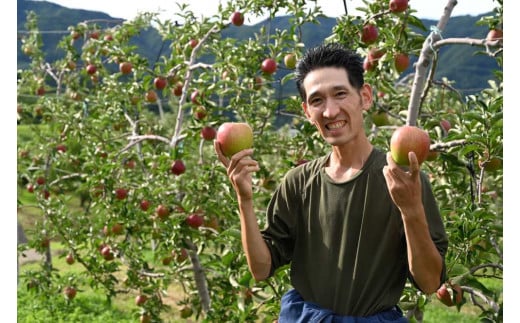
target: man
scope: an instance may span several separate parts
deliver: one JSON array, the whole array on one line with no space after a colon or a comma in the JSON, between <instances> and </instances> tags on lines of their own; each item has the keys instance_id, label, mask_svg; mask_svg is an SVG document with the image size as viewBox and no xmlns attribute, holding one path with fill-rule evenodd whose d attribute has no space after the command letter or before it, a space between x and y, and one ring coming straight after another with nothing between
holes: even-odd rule
<instances>
[{"instance_id":1,"label":"man","mask_svg":"<svg viewBox=\"0 0 520 323\"><path fill-rule=\"evenodd\" d=\"M307 119L314 124L324 140L331 146L331 151L321 157L294 168L287 172L270 201L267 212L267 228L259 230L253 206L252 174L260 169L251 149L243 150L229 159L223 156L217 143L215 147L219 160L224 164L237 195L240 214L242 242L250 270L256 280L266 279L280 266L289 263L292 288L282 298L279 322L407 322L397 305L408 277L425 294L434 293L445 279L444 257L447 247L447 238L437 205L427 178L420 170L416 156L413 152L409 154L410 168L400 168L392 159L390 153L384 153L369 142L363 126L363 113L372 106L372 87L364 83L362 61L359 55L336 44L325 44L309 50L298 63L296 70L296 84L302 99L302 106Z\"/></svg>"}]
</instances>

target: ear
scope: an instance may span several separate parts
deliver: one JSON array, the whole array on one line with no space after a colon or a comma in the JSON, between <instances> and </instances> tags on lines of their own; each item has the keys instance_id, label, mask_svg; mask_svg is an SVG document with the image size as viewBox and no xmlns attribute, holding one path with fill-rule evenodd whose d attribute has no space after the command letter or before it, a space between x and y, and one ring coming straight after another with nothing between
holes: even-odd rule
<instances>
[{"instance_id":1,"label":"ear","mask_svg":"<svg viewBox=\"0 0 520 323\"><path fill-rule=\"evenodd\" d=\"M365 83L360 89L360 93L362 101L362 106L363 110L368 111L372 105L373 103L373 93L372 88L369 84Z\"/></svg>"},{"instance_id":2,"label":"ear","mask_svg":"<svg viewBox=\"0 0 520 323\"><path fill-rule=\"evenodd\" d=\"M310 115L308 111L308 107L306 103L307 102L302 102L301 104L305 115L310 122Z\"/></svg>"}]
</instances>

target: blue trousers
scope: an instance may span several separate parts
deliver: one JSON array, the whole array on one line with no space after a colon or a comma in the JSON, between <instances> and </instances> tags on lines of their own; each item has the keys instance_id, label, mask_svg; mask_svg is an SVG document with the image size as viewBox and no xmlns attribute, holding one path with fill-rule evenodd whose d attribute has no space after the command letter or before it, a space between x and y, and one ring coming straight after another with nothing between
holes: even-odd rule
<instances>
[{"instance_id":1,"label":"blue trousers","mask_svg":"<svg viewBox=\"0 0 520 323\"><path fill-rule=\"evenodd\" d=\"M338 315L330 310L321 308L320 306L314 303L304 301L300 294L293 288L282 296L281 303L281 309L277 323L391 323L409 323L408 319L404 317L402 312L396 305L391 309L378 313L374 315L365 317L343 316Z\"/></svg>"}]
</instances>

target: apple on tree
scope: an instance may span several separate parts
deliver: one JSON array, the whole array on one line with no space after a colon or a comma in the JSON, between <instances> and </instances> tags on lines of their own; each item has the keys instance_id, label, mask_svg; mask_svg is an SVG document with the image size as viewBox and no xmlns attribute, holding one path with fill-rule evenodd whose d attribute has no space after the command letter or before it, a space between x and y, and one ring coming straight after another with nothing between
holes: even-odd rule
<instances>
[{"instance_id":1,"label":"apple on tree","mask_svg":"<svg viewBox=\"0 0 520 323\"><path fill-rule=\"evenodd\" d=\"M128 195L128 190L127 190L123 188L118 188L114 190L115 196L118 200L125 200Z\"/></svg>"},{"instance_id":2,"label":"apple on tree","mask_svg":"<svg viewBox=\"0 0 520 323\"><path fill-rule=\"evenodd\" d=\"M167 84L167 79L163 77L159 76L157 77L155 77L153 82L154 86L157 90L161 90L165 88Z\"/></svg>"},{"instance_id":3,"label":"apple on tree","mask_svg":"<svg viewBox=\"0 0 520 323\"><path fill-rule=\"evenodd\" d=\"M158 218L159 218L162 220L166 219L169 215L170 213L170 209L166 206L162 204L159 204L156 208L156 212L155 212Z\"/></svg>"},{"instance_id":4,"label":"apple on tree","mask_svg":"<svg viewBox=\"0 0 520 323\"><path fill-rule=\"evenodd\" d=\"M361 32L361 41L366 44L368 45L373 43L377 40L378 36L378 29L376 25L371 23L367 23L369 24L364 25Z\"/></svg>"},{"instance_id":5,"label":"apple on tree","mask_svg":"<svg viewBox=\"0 0 520 323\"><path fill-rule=\"evenodd\" d=\"M204 223L204 218L202 214L198 213L191 213L186 219L186 223L191 227L196 229L203 225Z\"/></svg>"},{"instance_id":6,"label":"apple on tree","mask_svg":"<svg viewBox=\"0 0 520 323\"><path fill-rule=\"evenodd\" d=\"M503 32L501 29L493 28L495 29L490 29L486 37L486 40L490 41L501 40L503 39Z\"/></svg>"},{"instance_id":7,"label":"apple on tree","mask_svg":"<svg viewBox=\"0 0 520 323\"><path fill-rule=\"evenodd\" d=\"M190 38L189 45L191 48L195 48L198 44L200 42L196 39L192 38L191 40Z\"/></svg>"},{"instance_id":8,"label":"apple on tree","mask_svg":"<svg viewBox=\"0 0 520 323\"><path fill-rule=\"evenodd\" d=\"M157 93L153 90L151 89L147 91L145 95L145 99L147 102L154 103L156 102L158 98Z\"/></svg>"},{"instance_id":9,"label":"apple on tree","mask_svg":"<svg viewBox=\"0 0 520 323\"><path fill-rule=\"evenodd\" d=\"M196 106L193 112L193 115L196 120L202 120L206 117L207 113L207 111L205 107L201 105L197 105L199 106Z\"/></svg>"},{"instance_id":10,"label":"apple on tree","mask_svg":"<svg viewBox=\"0 0 520 323\"><path fill-rule=\"evenodd\" d=\"M393 160L399 165L409 165L408 153L412 151L415 153L419 166L426 159L430 150L430 139L427 132L415 126L405 125L407 126L402 126L396 129L392 135L390 141L390 150Z\"/></svg>"},{"instance_id":11,"label":"apple on tree","mask_svg":"<svg viewBox=\"0 0 520 323\"><path fill-rule=\"evenodd\" d=\"M410 63L410 60L408 55L404 53L397 53L394 58L394 63L396 70L400 73L406 70L408 67Z\"/></svg>"},{"instance_id":12,"label":"apple on tree","mask_svg":"<svg viewBox=\"0 0 520 323\"><path fill-rule=\"evenodd\" d=\"M244 17L241 12L237 11L236 11L232 13L230 20L233 25L238 26L242 26L244 22Z\"/></svg>"},{"instance_id":13,"label":"apple on tree","mask_svg":"<svg viewBox=\"0 0 520 323\"><path fill-rule=\"evenodd\" d=\"M97 69L96 65L92 64L88 64L86 67L86 72L90 75L92 75L96 73Z\"/></svg>"},{"instance_id":14,"label":"apple on tree","mask_svg":"<svg viewBox=\"0 0 520 323\"><path fill-rule=\"evenodd\" d=\"M267 58L262 61L261 68L262 71L267 74L273 74L276 70L277 69L277 65L276 61L272 58Z\"/></svg>"},{"instance_id":15,"label":"apple on tree","mask_svg":"<svg viewBox=\"0 0 520 323\"><path fill-rule=\"evenodd\" d=\"M133 68L132 63L128 62L121 62L119 65L119 69L122 74L126 75L131 73Z\"/></svg>"},{"instance_id":16,"label":"apple on tree","mask_svg":"<svg viewBox=\"0 0 520 323\"><path fill-rule=\"evenodd\" d=\"M148 299L148 297L147 296L143 294L140 294L136 296L135 300L135 304L138 306L142 306Z\"/></svg>"},{"instance_id":17,"label":"apple on tree","mask_svg":"<svg viewBox=\"0 0 520 323\"><path fill-rule=\"evenodd\" d=\"M77 293L77 289L72 286L66 286L63 292L65 297L69 300L71 300L75 298Z\"/></svg>"},{"instance_id":18,"label":"apple on tree","mask_svg":"<svg viewBox=\"0 0 520 323\"><path fill-rule=\"evenodd\" d=\"M216 136L216 141L220 146L221 151L226 157L230 157L240 151L246 149L253 147L253 132L251 127L249 124L242 122L225 122L219 126Z\"/></svg>"},{"instance_id":19,"label":"apple on tree","mask_svg":"<svg viewBox=\"0 0 520 323\"><path fill-rule=\"evenodd\" d=\"M296 66L297 61L296 56L294 53L289 53L284 56L284 62L285 66L289 69L294 69Z\"/></svg>"},{"instance_id":20,"label":"apple on tree","mask_svg":"<svg viewBox=\"0 0 520 323\"><path fill-rule=\"evenodd\" d=\"M215 139L216 135L216 131L214 127L208 126L204 126L201 130L201 137L205 140L211 140Z\"/></svg>"},{"instance_id":21,"label":"apple on tree","mask_svg":"<svg viewBox=\"0 0 520 323\"><path fill-rule=\"evenodd\" d=\"M371 115L374 125L378 127L383 126L390 124L387 111L381 110L376 110L378 111L374 111Z\"/></svg>"},{"instance_id":22,"label":"apple on tree","mask_svg":"<svg viewBox=\"0 0 520 323\"><path fill-rule=\"evenodd\" d=\"M389 8L392 13L397 13L404 12L408 7L408 0L390 0L389 4Z\"/></svg>"},{"instance_id":23,"label":"apple on tree","mask_svg":"<svg viewBox=\"0 0 520 323\"><path fill-rule=\"evenodd\" d=\"M184 173L186 169L186 168L182 160L178 159L172 163L170 170L174 175L180 175Z\"/></svg>"},{"instance_id":24,"label":"apple on tree","mask_svg":"<svg viewBox=\"0 0 520 323\"><path fill-rule=\"evenodd\" d=\"M72 253L68 253L65 259L67 264L71 265L74 264L75 260L73 255Z\"/></svg>"}]
</instances>

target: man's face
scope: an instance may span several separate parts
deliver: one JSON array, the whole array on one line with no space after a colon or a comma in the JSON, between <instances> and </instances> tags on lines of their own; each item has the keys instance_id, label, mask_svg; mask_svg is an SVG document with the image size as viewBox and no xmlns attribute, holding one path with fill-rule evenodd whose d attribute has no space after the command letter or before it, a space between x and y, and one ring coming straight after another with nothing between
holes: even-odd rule
<instances>
[{"instance_id":1,"label":"man's face","mask_svg":"<svg viewBox=\"0 0 520 323\"><path fill-rule=\"evenodd\" d=\"M363 121L363 111L369 109L372 103L372 92L370 86L365 85L359 90L355 89L350 83L345 69L333 67L326 67L311 71L305 78L303 82L303 86L307 95L306 100L302 105L306 116L317 128L324 139L331 145L339 146L353 141L365 135Z\"/></svg>"}]
</instances>

